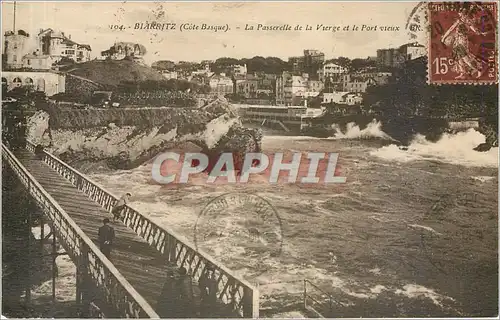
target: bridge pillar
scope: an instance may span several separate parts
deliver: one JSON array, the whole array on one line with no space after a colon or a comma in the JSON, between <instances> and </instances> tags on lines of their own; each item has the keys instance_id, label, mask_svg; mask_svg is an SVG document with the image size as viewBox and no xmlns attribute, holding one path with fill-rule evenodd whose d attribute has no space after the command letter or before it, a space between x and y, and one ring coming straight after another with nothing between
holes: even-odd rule
<instances>
[{"instance_id":1,"label":"bridge pillar","mask_svg":"<svg viewBox=\"0 0 500 320\"><path fill-rule=\"evenodd\" d=\"M23 206L23 210L28 210L27 219L27 265L28 263L27 270L26 274L27 278L25 289L25 300L26 304L31 304L31 285L32 279L31 275L32 271L32 261L33 257L32 250L32 216L30 208L27 206Z\"/></svg>"},{"instance_id":2,"label":"bridge pillar","mask_svg":"<svg viewBox=\"0 0 500 320\"><path fill-rule=\"evenodd\" d=\"M82 251L78 260L76 274L76 302L79 307L80 313L80 317L88 317L89 315L90 299L88 283L89 282L88 267L88 251L89 249L85 243L81 244Z\"/></svg>"},{"instance_id":3,"label":"bridge pillar","mask_svg":"<svg viewBox=\"0 0 500 320\"><path fill-rule=\"evenodd\" d=\"M57 268L56 261L58 254L57 256L56 237L55 232L52 232L53 239L52 240L52 302L55 303L56 299L56 288Z\"/></svg>"}]
</instances>

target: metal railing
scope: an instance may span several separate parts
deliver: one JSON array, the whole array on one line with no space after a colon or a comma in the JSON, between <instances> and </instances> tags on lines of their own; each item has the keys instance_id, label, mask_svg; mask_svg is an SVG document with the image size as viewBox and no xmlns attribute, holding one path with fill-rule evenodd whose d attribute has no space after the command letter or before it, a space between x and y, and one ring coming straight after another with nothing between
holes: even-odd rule
<instances>
[{"instance_id":1,"label":"metal railing","mask_svg":"<svg viewBox=\"0 0 500 320\"><path fill-rule=\"evenodd\" d=\"M49 194L43 188L2 142L2 158L6 161L38 205L49 219L53 227L52 229L68 254L78 267L80 276L93 283L99 294L103 296L120 317L133 318L160 318L144 299L119 272L115 267L102 253L92 241Z\"/></svg>"},{"instance_id":2,"label":"metal railing","mask_svg":"<svg viewBox=\"0 0 500 320\"><path fill-rule=\"evenodd\" d=\"M303 305L304 309L308 310L312 312L317 316L322 318L327 317L334 317L335 309L340 304L335 300L333 296L317 286L310 281L304 278L304 282Z\"/></svg>"},{"instance_id":3,"label":"metal railing","mask_svg":"<svg viewBox=\"0 0 500 320\"><path fill-rule=\"evenodd\" d=\"M259 312L259 290L245 280L238 277L220 263L203 251L195 249L194 245L170 229L157 224L142 214L131 208L126 206L121 215L123 223L133 230L151 246L165 256L165 262L174 262L180 267L184 267L189 270L193 280L198 281L208 265L213 266L218 285L217 295L219 303L226 305L229 315L250 318L258 318ZM44 151L43 156L45 162L63 177L70 181L73 185L107 210L110 211L118 201L117 197L87 177L48 152ZM35 145L28 141L26 148L34 153Z\"/></svg>"}]
</instances>

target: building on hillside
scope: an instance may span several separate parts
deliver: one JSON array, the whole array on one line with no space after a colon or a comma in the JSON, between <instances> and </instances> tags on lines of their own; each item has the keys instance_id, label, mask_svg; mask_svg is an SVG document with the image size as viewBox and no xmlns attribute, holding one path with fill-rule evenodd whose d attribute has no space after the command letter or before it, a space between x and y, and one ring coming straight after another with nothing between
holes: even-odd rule
<instances>
[{"instance_id":1,"label":"building on hillside","mask_svg":"<svg viewBox=\"0 0 500 320\"><path fill-rule=\"evenodd\" d=\"M232 74L236 76L237 75L246 75L247 73L247 65L245 64L243 65L234 65L230 67L231 69Z\"/></svg>"},{"instance_id":2,"label":"building on hillside","mask_svg":"<svg viewBox=\"0 0 500 320\"><path fill-rule=\"evenodd\" d=\"M244 75L237 75L233 76L234 83L235 89L234 93L245 98L256 98L258 97L257 93L259 80L257 76L249 74Z\"/></svg>"},{"instance_id":3,"label":"building on hillside","mask_svg":"<svg viewBox=\"0 0 500 320\"><path fill-rule=\"evenodd\" d=\"M283 72L282 74L277 76L276 78L275 91L275 99L276 105L285 105L284 84L291 75L291 73L287 72Z\"/></svg>"},{"instance_id":4,"label":"building on hillside","mask_svg":"<svg viewBox=\"0 0 500 320\"><path fill-rule=\"evenodd\" d=\"M91 51L90 45L77 43L71 39L71 35L66 36L64 32L58 31L49 28L47 29L40 29L37 39L38 46L37 51L40 55L49 55L57 57L65 57L73 60L78 63L90 61L91 59L90 55Z\"/></svg>"},{"instance_id":5,"label":"building on hillside","mask_svg":"<svg viewBox=\"0 0 500 320\"><path fill-rule=\"evenodd\" d=\"M9 31L4 34L5 39L4 46L4 53L6 57L5 66L3 67L12 68L23 68L23 57L28 54L33 52L34 46L31 42L30 35L22 30L18 30L18 32L16 33Z\"/></svg>"},{"instance_id":6,"label":"building on hillside","mask_svg":"<svg viewBox=\"0 0 500 320\"><path fill-rule=\"evenodd\" d=\"M211 93L214 93L221 96L224 96L228 94L232 94L234 90L234 85L232 79L224 74L219 74L221 75L213 75L211 76L209 81L209 85L211 89Z\"/></svg>"},{"instance_id":7,"label":"building on hillside","mask_svg":"<svg viewBox=\"0 0 500 320\"><path fill-rule=\"evenodd\" d=\"M258 88L261 89L270 89L274 92L276 80L277 76L274 74L268 74L261 72L259 73L255 73L256 78L257 76L258 82Z\"/></svg>"},{"instance_id":8,"label":"building on hillside","mask_svg":"<svg viewBox=\"0 0 500 320\"><path fill-rule=\"evenodd\" d=\"M424 46L417 43L409 43L399 47L399 52L403 55L406 61L411 60L413 60L426 55L427 54L427 50Z\"/></svg>"},{"instance_id":9,"label":"building on hillside","mask_svg":"<svg viewBox=\"0 0 500 320\"><path fill-rule=\"evenodd\" d=\"M426 55L427 54L426 49L424 46L417 43L408 43L397 48L385 49L381 49L377 50L377 63L378 67L393 67L398 68L402 66L406 61L413 60Z\"/></svg>"},{"instance_id":10,"label":"building on hillside","mask_svg":"<svg viewBox=\"0 0 500 320\"><path fill-rule=\"evenodd\" d=\"M344 75L343 84L343 91L347 92L364 93L369 86L373 86L378 84L377 83L373 78L366 78L361 76L348 74Z\"/></svg>"},{"instance_id":11,"label":"building on hillside","mask_svg":"<svg viewBox=\"0 0 500 320\"><path fill-rule=\"evenodd\" d=\"M345 115L360 114L362 110L360 105L358 104L351 105L344 103L338 103L340 104L335 104L328 107L329 113L331 113L341 115Z\"/></svg>"},{"instance_id":12,"label":"building on hillside","mask_svg":"<svg viewBox=\"0 0 500 320\"><path fill-rule=\"evenodd\" d=\"M178 73L176 71L172 71L164 70L162 71L161 72L162 76L166 78L167 79L178 79Z\"/></svg>"},{"instance_id":13,"label":"building on hillside","mask_svg":"<svg viewBox=\"0 0 500 320\"><path fill-rule=\"evenodd\" d=\"M321 52L318 50L304 50L304 68L303 72L307 73L310 75L311 79L317 79L318 71L322 66L323 65L325 60L325 56L323 52Z\"/></svg>"},{"instance_id":14,"label":"building on hillside","mask_svg":"<svg viewBox=\"0 0 500 320\"><path fill-rule=\"evenodd\" d=\"M345 101L345 97L350 93L348 92L332 92L328 93L323 93L323 103L335 103L340 104L344 102Z\"/></svg>"},{"instance_id":15,"label":"building on hillside","mask_svg":"<svg viewBox=\"0 0 500 320\"><path fill-rule=\"evenodd\" d=\"M317 50L308 49L303 51L303 56L290 57L287 62L290 66L294 75L299 75L304 73L308 73L312 78L316 78L319 70L323 64L325 60L325 54Z\"/></svg>"},{"instance_id":16,"label":"building on hillside","mask_svg":"<svg viewBox=\"0 0 500 320\"><path fill-rule=\"evenodd\" d=\"M316 80L309 80L307 81L306 92L314 93L318 93L318 94L322 91L324 87L324 83L322 81ZM314 96L316 96L315 94Z\"/></svg>"},{"instance_id":17,"label":"building on hillside","mask_svg":"<svg viewBox=\"0 0 500 320\"><path fill-rule=\"evenodd\" d=\"M107 59L116 60L131 59L135 61L143 62L143 56L147 53L146 48L142 45L138 43L128 42L117 42L107 50L101 52L101 56L105 57Z\"/></svg>"},{"instance_id":18,"label":"building on hillside","mask_svg":"<svg viewBox=\"0 0 500 320\"><path fill-rule=\"evenodd\" d=\"M179 77L179 75L178 75L178 79L180 79L187 80L200 85L210 85L210 78L213 74L209 76L208 76L204 74L196 74L194 75L187 75L186 77L182 78Z\"/></svg>"},{"instance_id":19,"label":"building on hillside","mask_svg":"<svg viewBox=\"0 0 500 320\"><path fill-rule=\"evenodd\" d=\"M347 68L341 66L331 62L323 65L323 67L318 69L317 74L318 74L318 78L319 80L324 82L326 78L329 78L334 81L338 79L340 75L344 74L348 71Z\"/></svg>"},{"instance_id":20,"label":"building on hillside","mask_svg":"<svg viewBox=\"0 0 500 320\"><path fill-rule=\"evenodd\" d=\"M401 67L405 60L405 59L404 55L400 52L398 48L392 48L390 49L381 49L377 50L377 66L380 67L387 67L394 68Z\"/></svg>"},{"instance_id":21,"label":"building on hillside","mask_svg":"<svg viewBox=\"0 0 500 320\"><path fill-rule=\"evenodd\" d=\"M304 66L305 60L303 56L298 56L296 57L289 57L288 62L291 68L291 72L294 74L301 74L304 70Z\"/></svg>"},{"instance_id":22,"label":"building on hillside","mask_svg":"<svg viewBox=\"0 0 500 320\"><path fill-rule=\"evenodd\" d=\"M284 89L285 105L296 105L302 103L300 102L304 97L307 90L308 78L305 74L300 76L294 75L288 78L284 84Z\"/></svg>"},{"instance_id":23,"label":"building on hillside","mask_svg":"<svg viewBox=\"0 0 500 320\"><path fill-rule=\"evenodd\" d=\"M363 99L360 93L344 92L334 92L332 93L324 93L323 96L323 103L326 104L337 104L346 105L350 106L361 105Z\"/></svg>"},{"instance_id":24,"label":"building on hillside","mask_svg":"<svg viewBox=\"0 0 500 320\"><path fill-rule=\"evenodd\" d=\"M352 74L352 75L366 80L370 78L371 78L375 81L377 85L383 85L388 83L389 79L392 75L392 73L390 72L379 72L376 71L372 72L361 72ZM348 78L346 77L344 76L344 78Z\"/></svg>"},{"instance_id":25,"label":"building on hillside","mask_svg":"<svg viewBox=\"0 0 500 320\"><path fill-rule=\"evenodd\" d=\"M23 57L23 66L21 67L25 68L37 70L48 70L52 69L54 64L61 60L57 57L50 55L42 55L28 54Z\"/></svg>"},{"instance_id":26,"label":"building on hillside","mask_svg":"<svg viewBox=\"0 0 500 320\"><path fill-rule=\"evenodd\" d=\"M349 93L348 95L344 97L345 101L345 104L350 105L360 105L363 101L363 97L358 93Z\"/></svg>"},{"instance_id":27,"label":"building on hillside","mask_svg":"<svg viewBox=\"0 0 500 320\"><path fill-rule=\"evenodd\" d=\"M5 33L4 53L6 56L6 68L13 68L41 69L46 70L51 69L53 64L61 60L63 57L71 59L78 63L90 61L91 46L85 44L81 44L71 40L71 35L66 36L63 32L55 31L50 28L48 29L40 29L39 33L35 38L31 38L29 34L21 30L16 33L10 31Z\"/></svg>"},{"instance_id":28,"label":"building on hillside","mask_svg":"<svg viewBox=\"0 0 500 320\"><path fill-rule=\"evenodd\" d=\"M284 72L276 78L275 95L277 105L296 105L301 104L304 98L318 96L323 89L323 83L319 81L309 79L308 74L296 75L290 72Z\"/></svg>"},{"instance_id":29,"label":"building on hillside","mask_svg":"<svg viewBox=\"0 0 500 320\"><path fill-rule=\"evenodd\" d=\"M210 71L210 65L208 64L204 64L206 65L201 65L203 66L199 69L191 72L192 77L193 76L198 75L205 76L209 78L214 75L214 74L215 73Z\"/></svg>"}]
</instances>

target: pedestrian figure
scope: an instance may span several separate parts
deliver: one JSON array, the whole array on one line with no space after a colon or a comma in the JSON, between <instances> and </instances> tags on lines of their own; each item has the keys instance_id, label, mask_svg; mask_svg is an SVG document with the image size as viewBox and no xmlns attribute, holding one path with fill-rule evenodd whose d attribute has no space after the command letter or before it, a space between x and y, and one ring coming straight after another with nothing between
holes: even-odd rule
<instances>
[{"instance_id":1,"label":"pedestrian figure","mask_svg":"<svg viewBox=\"0 0 500 320\"><path fill-rule=\"evenodd\" d=\"M98 234L100 249L105 256L109 259L110 259L110 257L113 241L115 237L115 233L114 228L109 225L110 219L106 218L102 220L104 225L99 228Z\"/></svg>"},{"instance_id":2,"label":"pedestrian figure","mask_svg":"<svg viewBox=\"0 0 500 320\"><path fill-rule=\"evenodd\" d=\"M214 268L212 265L207 265L204 274L200 277L199 282L199 287L201 291L201 309L200 316L204 318L212 316L214 311L216 307L217 293L217 281L215 277Z\"/></svg>"},{"instance_id":3,"label":"pedestrian figure","mask_svg":"<svg viewBox=\"0 0 500 320\"><path fill-rule=\"evenodd\" d=\"M43 160L44 153L44 149L43 145L39 144L37 146L36 144L35 150L35 154L37 159L42 160Z\"/></svg>"},{"instance_id":4,"label":"pedestrian figure","mask_svg":"<svg viewBox=\"0 0 500 320\"><path fill-rule=\"evenodd\" d=\"M167 270L167 277L157 302L157 306L156 311L157 309L158 315L162 318L172 318L176 316L176 312L175 308L176 308L175 302L176 294L176 278L173 270Z\"/></svg>"},{"instance_id":5,"label":"pedestrian figure","mask_svg":"<svg viewBox=\"0 0 500 320\"><path fill-rule=\"evenodd\" d=\"M120 218L121 212L125 207L127 204L127 203L131 196L131 193L127 193L121 197L118 201L114 208L112 210L113 218L113 222Z\"/></svg>"},{"instance_id":6,"label":"pedestrian figure","mask_svg":"<svg viewBox=\"0 0 500 320\"><path fill-rule=\"evenodd\" d=\"M178 317L183 318L192 318L194 313L193 307L194 301L193 292L193 288L191 276L187 274L187 270L182 266L179 270L179 277L176 284L176 290L178 293L177 299L178 303L176 305L179 309Z\"/></svg>"}]
</instances>

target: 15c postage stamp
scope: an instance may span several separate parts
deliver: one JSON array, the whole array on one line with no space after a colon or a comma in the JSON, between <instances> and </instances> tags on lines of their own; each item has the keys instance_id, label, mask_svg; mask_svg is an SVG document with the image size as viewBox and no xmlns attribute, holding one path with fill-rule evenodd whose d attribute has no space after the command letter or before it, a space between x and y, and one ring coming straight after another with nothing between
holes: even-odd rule
<instances>
[{"instance_id":1,"label":"15c postage stamp","mask_svg":"<svg viewBox=\"0 0 500 320\"><path fill-rule=\"evenodd\" d=\"M497 2L435 2L428 5L429 28L428 67L428 80L430 84L493 84L498 82L498 67Z\"/></svg>"}]
</instances>

